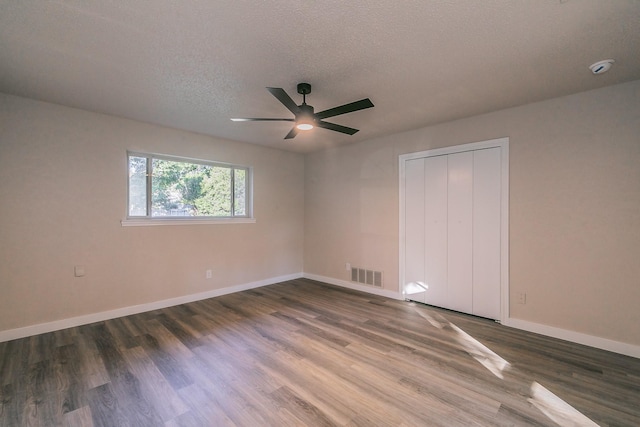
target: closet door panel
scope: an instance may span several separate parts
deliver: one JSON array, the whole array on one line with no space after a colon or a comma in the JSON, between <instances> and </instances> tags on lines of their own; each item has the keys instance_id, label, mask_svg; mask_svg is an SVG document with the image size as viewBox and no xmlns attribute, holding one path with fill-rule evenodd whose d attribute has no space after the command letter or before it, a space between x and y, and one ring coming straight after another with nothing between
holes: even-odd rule
<instances>
[{"instance_id":1,"label":"closet door panel","mask_svg":"<svg viewBox=\"0 0 640 427\"><path fill-rule=\"evenodd\" d=\"M472 229L473 211L473 152L463 152L454 154L448 155L448 248L447 252L448 260L448 304L444 307L463 312L472 313L473 281L472 267L473 263Z\"/></svg>"},{"instance_id":2,"label":"closet door panel","mask_svg":"<svg viewBox=\"0 0 640 427\"><path fill-rule=\"evenodd\" d=\"M425 223L424 219L425 211L424 170L424 159L408 160L405 165L405 228L406 232L405 241L405 278L404 289L406 293L406 298L424 303L425 292L419 292L420 288L419 284L423 284L425 280L424 275L424 259Z\"/></svg>"},{"instance_id":3,"label":"closet door panel","mask_svg":"<svg viewBox=\"0 0 640 427\"><path fill-rule=\"evenodd\" d=\"M425 301L428 304L446 307L448 299L447 280L448 272L447 261L447 201L448 197L447 190L447 156L442 156L425 158L424 188L425 208L424 216L425 236L424 265L425 269L425 283L428 288Z\"/></svg>"},{"instance_id":4,"label":"closet door panel","mask_svg":"<svg viewBox=\"0 0 640 427\"><path fill-rule=\"evenodd\" d=\"M473 180L473 309L472 314L500 320L501 267L501 151L498 147L489 149L474 151Z\"/></svg>"}]
</instances>

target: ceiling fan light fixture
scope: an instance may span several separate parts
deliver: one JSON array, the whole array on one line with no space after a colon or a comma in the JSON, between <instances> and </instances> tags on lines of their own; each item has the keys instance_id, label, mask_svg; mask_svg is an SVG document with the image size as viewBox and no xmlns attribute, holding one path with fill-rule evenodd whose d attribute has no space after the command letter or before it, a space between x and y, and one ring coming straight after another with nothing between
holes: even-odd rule
<instances>
[{"instance_id":1,"label":"ceiling fan light fixture","mask_svg":"<svg viewBox=\"0 0 640 427\"><path fill-rule=\"evenodd\" d=\"M313 129L314 127L312 124L308 123L299 123L296 125L297 129L302 130L304 131Z\"/></svg>"},{"instance_id":2,"label":"ceiling fan light fixture","mask_svg":"<svg viewBox=\"0 0 640 427\"><path fill-rule=\"evenodd\" d=\"M310 130L314 128L314 120L312 116L309 116L305 115L297 118L296 123L296 128L303 131Z\"/></svg>"},{"instance_id":3,"label":"ceiling fan light fixture","mask_svg":"<svg viewBox=\"0 0 640 427\"><path fill-rule=\"evenodd\" d=\"M299 106L300 112L296 116L296 125L296 129L305 131L313 129L315 125L314 107L307 105L305 100L302 105Z\"/></svg>"}]
</instances>

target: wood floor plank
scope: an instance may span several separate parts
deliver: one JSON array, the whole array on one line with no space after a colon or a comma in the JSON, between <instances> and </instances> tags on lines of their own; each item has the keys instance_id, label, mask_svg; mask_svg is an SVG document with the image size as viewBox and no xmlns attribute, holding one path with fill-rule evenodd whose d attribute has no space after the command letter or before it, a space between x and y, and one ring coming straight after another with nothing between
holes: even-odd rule
<instances>
[{"instance_id":1,"label":"wood floor plank","mask_svg":"<svg viewBox=\"0 0 640 427\"><path fill-rule=\"evenodd\" d=\"M287 387L284 386L270 393L270 397L280 406L288 409L296 418L300 420L303 425L309 425L327 427L337 426L330 418L326 416L324 412L320 410L314 405L305 399L297 395Z\"/></svg>"},{"instance_id":2,"label":"wood floor plank","mask_svg":"<svg viewBox=\"0 0 640 427\"><path fill-rule=\"evenodd\" d=\"M104 384L108 383L110 379L103 360L93 339L93 335L89 326L80 326L76 342L79 367L79 374L82 380L85 390L89 390Z\"/></svg>"},{"instance_id":3,"label":"wood floor plank","mask_svg":"<svg viewBox=\"0 0 640 427\"><path fill-rule=\"evenodd\" d=\"M117 345L118 349L128 349L137 346L138 344L136 337L131 332L123 322L122 318L116 318L118 319L113 319L107 322L105 322L105 326L109 331Z\"/></svg>"},{"instance_id":4,"label":"wood floor plank","mask_svg":"<svg viewBox=\"0 0 640 427\"><path fill-rule=\"evenodd\" d=\"M12 384L9 384L2 386L2 393L0 397L0 402L2 405L0 408L0 426L5 427L12 426L16 426L21 424L22 405L24 404L24 398Z\"/></svg>"},{"instance_id":5,"label":"wood floor plank","mask_svg":"<svg viewBox=\"0 0 640 427\"><path fill-rule=\"evenodd\" d=\"M171 385L175 390L192 384L193 380L186 374L180 365L179 359L175 358L160 345L157 338L149 334L144 334L141 338L141 345L150 359L151 359L157 368Z\"/></svg>"},{"instance_id":6,"label":"wood floor plank","mask_svg":"<svg viewBox=\"0 0 640 427\"><path fill-rule=\"evenodd\" d=\"M31 426L220 426L542 426L573 425L640 426L640 360L501 326L495 322L411 302L398 301L301 278L265 287L8 342L0 343L0 426Z\"/></svg>"},{"instance_id":7,"label":"wood floor plank","mask_svg":"<svg viewBox=\"0 0 640 427\"><path fill-rule=\"evenodd\" d=\"M62 418L62 425L65 427L94 427L93 418L89 406L85 406L64 414Z\"/></svg>"},{"instance_id":8,"label":"wood floor plank","mask_svg":"<svg viewBox=\"0 0 640 427\"><path fill-rule=\"evenodd\" d=\"M287 387L307 401L313 401L315 406L319 408L328 416L340 424L344 423L357 413L356 403L351 400L351 396L355 395L352 390L343 381L335 381L332 385L331 391L327 389L322 380L323 375L317 375L316 369L306 369L306 366L300 364L301 360L287 352L279 351L269 355L254 355L260 367L281 384ZM339 395L334 392L339 390L344 392Z\"/></svg>"},{"instance_id":9,"label":"wood floor plank","mask_svg":"<svg viewBox=\"0 0 640 427\"><path fill-rule=\"evenodd\" d=\"M132 374L139 378L144 378L140 386L143 394L153 407L163 421L168 421L188 411L189 408L185 405L179 397L176 391L167 380L155 363L147 354L142 347L134 347L123 351L123 355L128 364L131 368Z\"/></svg>"},{"instance_id":10,"label":"wood floor plank","mask_svg":"<svg viewBox=\"0 0 640 427\"><path fill-rule=\"evenodd\" d=\"M200 340L202 336L196 329L191 327L185 322L181 322L180 319L171 314L167 309L167 313L163 313L158 316L158 321L186 347L191 349L200 345ZM187 319L193 316L188 316Z\"/></svg>"},{"instance_id":11,"label":"wood floor plank","mask_svg":"<svg viewBox=\"0 0 640 427\"><path fill-rule=\"evenodd\" d=\"M77 355L78 351L78 347L73 343L57 347L53 353L53 365L55 381L49 394L51 394L58 397L55 407L56 411L63 415L68 412L73 412L87 404L83 397L84 391L81 375L80 361Z\"/></svg>"},{"instance_id":12,"label":"wood floor plank","mask_svg":"<svg viewBox=\"0 0 640 427\"><path fill-rule=\"evenodd\" d=\"M133 375L130 367L119 349L116 341L105 324L99 324L93 327L93 336L111 381L108 387L97 387L97 395L93 402L100 411L99 414L105 414L105 409L110 407L104 403L109 403L122 410L118 413L126 418L133 418L132 424L147 425L158 425L162 423L161 419L151 404L147 401L148 396L143 395L140 385L140 380ZM92 405L92 413L97 414Z\"/></svg>"},{"instance_id":13,"label":"wood floor plank","mask_svg":"<svg viewBox=\"0 0 640 427\"><path fill-rule=\"evenodd\" d=\"M96 427L107 427L117 425L129 425L126 415L117 399L111 391L110 382L87 391L87 397L92 417L92 424Z\"/></svg>"}]
</instances>

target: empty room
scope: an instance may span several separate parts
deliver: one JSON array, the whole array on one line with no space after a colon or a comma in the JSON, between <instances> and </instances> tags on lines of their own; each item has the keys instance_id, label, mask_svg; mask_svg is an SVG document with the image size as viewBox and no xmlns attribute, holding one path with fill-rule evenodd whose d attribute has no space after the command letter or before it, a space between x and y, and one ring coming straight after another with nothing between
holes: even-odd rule
<instances>
[{"instance_id":1,"label":"empty room","mask_svg":"<svg viewBox=\"0 0 640 427\"><path fill-rule=\"evenodd\" d=\"M640 426L640 25L640 4L637 0L329 1L28 1L0 0L0 426Z\"/></svg>"}]
</instances>

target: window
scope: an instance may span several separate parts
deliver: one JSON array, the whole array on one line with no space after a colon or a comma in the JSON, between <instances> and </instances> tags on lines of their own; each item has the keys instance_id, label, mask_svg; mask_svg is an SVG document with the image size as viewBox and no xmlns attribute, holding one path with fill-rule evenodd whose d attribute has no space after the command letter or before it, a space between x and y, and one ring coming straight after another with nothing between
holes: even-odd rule
<instances>
[{"instance_id":1,"label":"window","mask_svg":"<svg viewBox=\"0 0 640 427\"><path fill-rule=\"evenodd\" d=\"M182 220L251 218L251 171L249 167L162 155L134 153L129 152L128 157L128 219L177 219Z\"/></svg>"}]
</instances>

